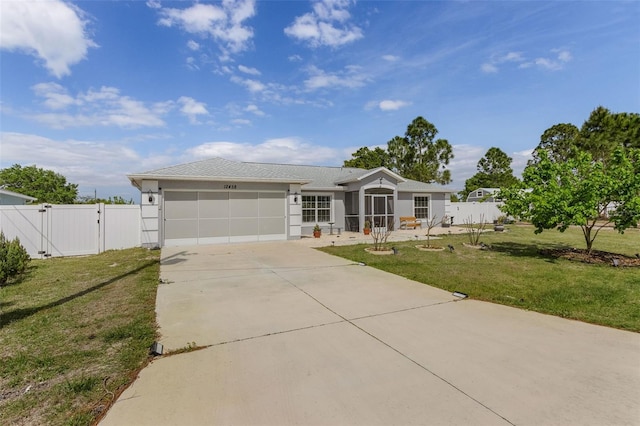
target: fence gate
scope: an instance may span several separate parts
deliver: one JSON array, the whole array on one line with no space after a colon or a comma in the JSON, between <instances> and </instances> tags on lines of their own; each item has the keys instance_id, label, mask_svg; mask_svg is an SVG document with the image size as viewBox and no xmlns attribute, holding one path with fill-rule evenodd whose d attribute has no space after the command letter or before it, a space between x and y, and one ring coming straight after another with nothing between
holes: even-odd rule
<instances>
[{"instance_id":1,"label":"fence gate","mask_svg":"<svg viewBox=\"0 0 640 426\"><path fill-rule=\"evenodd\" d=\"M44 256L68 256L94 254L99 253L100 228L100 211L98 205L49 205L45 206L47 221L46 246Z\"/></svg>"},{"instance_id":2,"label":"fence gate","mask_svg":"<svg viewBox=\"0 0 640 426\"><path fill-rule=\"evenodd\" d=\"M45 204L36 206L0 206L0 225L7 239L19 238L22 244L32 258L43 258L50 257L95 254L99 253L100 229L100 205L52 205Z\"/></svg>"}]
</instances>

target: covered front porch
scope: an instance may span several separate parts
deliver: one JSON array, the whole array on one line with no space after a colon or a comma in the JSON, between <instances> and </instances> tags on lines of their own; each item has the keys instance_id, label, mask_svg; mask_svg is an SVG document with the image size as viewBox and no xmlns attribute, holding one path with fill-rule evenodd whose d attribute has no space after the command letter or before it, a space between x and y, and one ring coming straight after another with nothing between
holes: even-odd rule
<instances>
[{"instance_id":1,"label":"covered front porch","mask_svg":"<svg viewBox=\"0 0 640 426\"><path fill-rule=\"evenodd\" d=\"M396 229L398 220L395 216L395 206L397 203L397 192L395 188L391 187L385 187L381 186L373 188L361 188L357 191L346 192L345 197L345 231L358 232L362 230L368 221L369 227L383 228L392 230Z\"/></svg>"}]
</instances>

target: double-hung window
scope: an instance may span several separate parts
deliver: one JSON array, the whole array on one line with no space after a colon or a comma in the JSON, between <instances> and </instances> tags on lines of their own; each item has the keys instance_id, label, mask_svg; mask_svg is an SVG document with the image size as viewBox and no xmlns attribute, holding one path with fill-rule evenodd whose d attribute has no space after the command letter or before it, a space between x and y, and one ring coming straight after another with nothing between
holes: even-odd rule
<instances>
[{"instance_id":1,"label":"double-hung window","mask_svg":"<svg viewBox=\"0 0 640 426\"><path fill-rule=\"evenodd\" d=\"M302 195L302 213L303 223L314 223L331 222L331 195Z\"/></svg>"},{"instance_id":2,"label":"double-hung window","mask_svg":"<svg viewBox=\"0 0 640 426\"><path fill-rule=\"evenodd\" d=\"M418 219L429 219L429 196L414 196L414 216Z\"/></svg>"}]
</instances>

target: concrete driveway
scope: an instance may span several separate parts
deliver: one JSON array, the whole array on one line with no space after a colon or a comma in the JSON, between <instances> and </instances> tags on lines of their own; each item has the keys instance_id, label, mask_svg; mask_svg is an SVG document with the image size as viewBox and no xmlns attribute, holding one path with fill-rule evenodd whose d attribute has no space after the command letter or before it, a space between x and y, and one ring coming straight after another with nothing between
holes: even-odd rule
<instances>
[{"instance_id":1,"label":"concrete driveway","mask_svg":"<svg viewBox=\"0 0 640 426\"><path fill-rule=\"evenodd\" d=\"M322 253L296 242L166 248L162 252L161 283L157 294L157 315L165 351L193 344L207 348L158 359L142 371L134 384L124 392L101 423L105 425L411 425L640 425L640 335L467 299L459 300L450 293Z\"/></svg>"}]
</instances>

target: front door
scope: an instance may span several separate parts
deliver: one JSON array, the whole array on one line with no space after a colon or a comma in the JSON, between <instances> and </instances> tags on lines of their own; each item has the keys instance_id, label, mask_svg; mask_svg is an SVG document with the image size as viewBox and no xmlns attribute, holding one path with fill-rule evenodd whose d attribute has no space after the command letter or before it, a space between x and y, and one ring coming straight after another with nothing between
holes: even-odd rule
<instances>
[{"instance_id":1,"label":"front door","mask_svg":"<svg viewBox=\"0 0 640 426\"><path fill-rule=\"evenodd\" d=\"M370 220L372 228L373 227L389 229L393 229L394 218L393 199L393 194L372 194L365 197L366 211L366 216L365 220Z\"/></svg>"}]
</instances>

